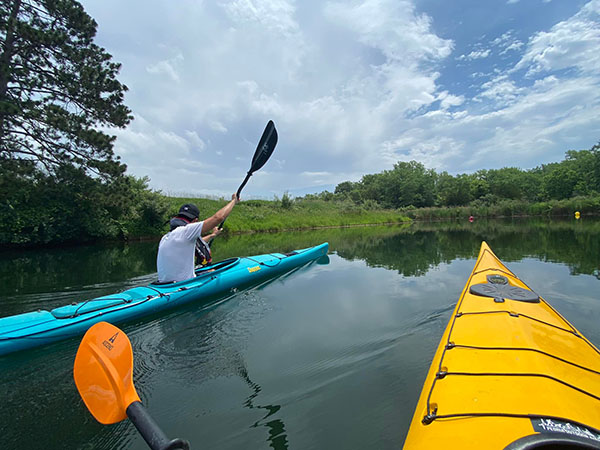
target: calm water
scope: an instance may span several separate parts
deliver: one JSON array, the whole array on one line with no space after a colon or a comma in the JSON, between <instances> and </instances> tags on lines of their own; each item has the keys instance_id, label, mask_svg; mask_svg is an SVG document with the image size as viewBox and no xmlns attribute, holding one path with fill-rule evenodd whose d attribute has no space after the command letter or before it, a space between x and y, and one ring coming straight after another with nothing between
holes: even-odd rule
<instances>
[{"instance_id":1,"label":"calm water","mask_svg":"<svg viewBox=\"0 0 600 450\"><path fill-rule=\"evenodd\" d=\"M448 320L475 261L481 240L486 240L504 262L596 344L600 344L600 221L540 222L521 221L425 225L406 227L371 227L284 234L243 236L215 242L214 259L302 248L328 240L331 249L329 264L312 264L215 305L192 304L162 316L121 326L131 339L134 350L134 378L137 391L154 418L169 436L187 438L195 449L397 449L403 443L429 364ZM145 443L128 421L107 427L96 423L80 400L71 375L78 338L31 351L0 358L0 449L146 449ZM61 305L144 284L154 280L156 242L134 244L0 253L0 316Z\"/></svg>"}]
</instances>

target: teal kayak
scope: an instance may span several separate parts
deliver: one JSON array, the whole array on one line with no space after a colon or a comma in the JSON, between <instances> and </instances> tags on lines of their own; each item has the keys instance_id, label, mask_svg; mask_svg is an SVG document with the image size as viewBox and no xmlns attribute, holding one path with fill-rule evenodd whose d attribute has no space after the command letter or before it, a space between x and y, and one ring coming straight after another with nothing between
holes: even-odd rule
<instances>
[{"instance_id":1,"label":"teal kayak","mask_svg":"<svg viewBox=\"0 0 600 450\"><path fill-rule=\"evenodd\" d=\"M121 292L49 310L41 310L0 318L0 355L6 354L47 344L85 333L93 324L103 321L116 324L177 307L183 304L204 299L210 299L229 292L233 289L248 287L327 255L329 244L325 243L317 246L285 253L273 253L247 257L232 258L196 270L196 277L185 281L174 283L155 283L145 286L137 287Z\"/></svg>"}]
</instances>

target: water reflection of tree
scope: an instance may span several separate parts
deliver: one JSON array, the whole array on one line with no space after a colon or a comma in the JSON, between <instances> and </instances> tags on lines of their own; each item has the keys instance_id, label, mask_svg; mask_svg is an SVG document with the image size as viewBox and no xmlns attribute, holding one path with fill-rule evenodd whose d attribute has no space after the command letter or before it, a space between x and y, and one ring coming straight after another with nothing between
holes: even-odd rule
<instances>
[{"instance_id":1,"label":"water reflection of tree","mask_svg":"<svg viewBox=\"0 0 600 450\"><path fill-rule=\"evenodd\" d=\"M335 252L344 258L365 260L370 266L394 269L407 276L419 276L425 274L431 267L460 258L476 258L482 240L486 240L505 261L516 261L528 257L567 264L574 274L590 274L600 266L600 220L588 218L584 221L539 218L482 220L476 218L473 224L466 221L429 222L398 226L366 226L266 234L232 236L221 241L216 251L218 259L233 256L291 250L311 246L327 240L330 244L330 251Z\"/></svg>"},{"instance_id":2,"label":"water reflection of tree","mask_svg":"<svg viewBox=\"0 0 600 450\"><path fill-rule=\"evenodd\" d=\"M600 221L587 217L583 220L514 219L498 220L453 221L432 223L417 223L401 226L368 226L276 233L266 233L221 237L214 249L213 259L221 260L229 257L288 251L312 246L326 241L330 242L330 250L348 259L365 259L369 265L393 268L406 275L423 275L430 267L458 258L475 258L482 240L488 241L496 253L506 261L514 261L529 257L568 264L574 274L591 274L600 267ZM110 282L117 283L155 272L157 242L144 242L116 245L99 244L66 248L51 248L30 250L6 251L0 253L0 277L5 295L57 292Z\"/></svg>"},{"instance_id":3,"label":"water reflection of tree","mask_svg":"<svg viewBox=\"0 0 600 450\"><path fill-rule=\"evenodd\" d=\"M600 222L591 222L585 226L580 223L572 223L561 221L552 221L548 222L515 220L516 221L489 221L473 224L452 222L432 224L416 224L409 228L399 230L394 233L386 232L379 233L375 230L364 229L362 234L354 234L351 239L330 240L331 248L344 258L365 260L369 266L393 269L406 276L420 276L425 274L430 268L455 259L470 259L476 257L482 240L486 240L504 261L517 261L527 257L532 257L547 261L563 263L569 266L573 274L593 274L600 266Z\"/></svg>"},{"instance_id":4,"label":"water reflection of tree","mask_svg":"<svg viewBox=\"0 0 600 450\"><path fill-rule=\"evenodd\" d=\"M156 272L156 242L143 242L129 245L122 243L100 244L55 248L41 248L22 250L9 250L0 253L0 279L2 280L3 294L8 295L15 292L28 293L63 291L66 287L70 289L101 283L117 282Z\"/></svg>"}]
</instances>

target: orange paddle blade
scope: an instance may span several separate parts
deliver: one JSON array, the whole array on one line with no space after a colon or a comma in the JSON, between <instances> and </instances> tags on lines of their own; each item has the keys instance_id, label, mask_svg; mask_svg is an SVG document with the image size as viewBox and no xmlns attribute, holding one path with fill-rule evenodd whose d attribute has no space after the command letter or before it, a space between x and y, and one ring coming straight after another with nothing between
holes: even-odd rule
<instances>
[{"instance_id":1,"label":"orange paddle blade","mask_svg":"<svg viewBox=\"0 0 600 450\"><path fill-rule=\"evenodd\" d=\"M140 400L133 384L133 354L130 341L126 334L118 328L106 322L100 322L91 327L84 336L80 344L74 363L74 378L78 391L91 414L102 424L112 424L127 418L126 409L132 402Z\"/></svg>"}]
</instances>

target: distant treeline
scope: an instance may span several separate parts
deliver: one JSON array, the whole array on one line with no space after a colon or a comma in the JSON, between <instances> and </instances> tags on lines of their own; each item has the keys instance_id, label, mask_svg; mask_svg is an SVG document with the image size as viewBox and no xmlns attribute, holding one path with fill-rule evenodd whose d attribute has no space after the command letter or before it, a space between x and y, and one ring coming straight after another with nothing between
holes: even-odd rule
<instances>
[{"instance_id":1,"label":"distant treeline","mask_svg":"<svg viewBox=\"0 0 600 450\"><path fill-rule=\"evenodd\" d=\"M333 193L327 191L302 197L306 199L320 199L328 201L349 200L359 205L373 203L383 208L399 208L452 207L469 205L475 207L494 205L506 200L516 200L530 203L569 199L575 197L596 196L600 195L600 144L596 144L590 150L568 151L563 161L544 165L528 170L511 167L488 170L480 170L471 174L450 175L446 172L438 173L432 169L426 169L422 164L415 161L407 162L398 162L393 169L374 174L364 175L359 182L346 181L337 185Z\"/></svg>"},{"instance_id":2,"label":"distant treeline","mask_svg":"<svg viewBox=\"0 0 600 450\"><path fill-rule=\"evenodd\" d=\"M567 152L565 160L530 170L504 168L454 176L429 170L417 162L398 162L393 169L378 174L366 175L358 182L346 182L338 184L334 191L294 198L285 193L281 199L243 201L225 224L229 232L270 231L380 223L398 223L410 218L423 220L459 218L471 215L490 217L530 215L564 215L580 209L583 214L600 213L600 144L591 149ZM226 200L170 198L148 188L148 179L123 174L110 177L90 177L82 168L66 165L60 166L51 173L40 169L33 161L0 159L0 245L9 246L56 244L67 242L77 243L102 239L125 239L160 235L169 229L164 223L175 214L180 204L191 201L197 203L203 216L212 215Z\"/></svg>"}]
</instances>

